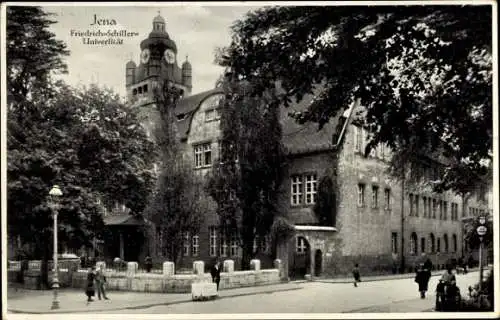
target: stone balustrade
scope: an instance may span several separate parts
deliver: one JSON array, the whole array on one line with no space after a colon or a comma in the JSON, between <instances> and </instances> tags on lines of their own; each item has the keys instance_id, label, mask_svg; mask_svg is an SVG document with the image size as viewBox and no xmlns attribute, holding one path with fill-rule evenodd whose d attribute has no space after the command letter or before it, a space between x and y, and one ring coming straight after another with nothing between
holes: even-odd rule
<instances>
[{"instance_id":1,"label":"stone balustrade","mask_svg":"<svg viewBox=\"0 0 500 320\"><path fill-rule=\"evenodd\" d=\"M138 266L138 262L128 262L126 272L117 272L111 269L103 269L107 279L107 284L108 290L147 292L170 293L187 293L191 292L193 283L212 283L210 272L204 273L205 263L202 261L193 261L193 274L175 274L175 263L167 261L163 263L163 273L153 273L139 272ZM230 260L225 260L219 288L223 290L233 288L280 283L281 267L281 261L275 260L273 269L261 269L261 264L259 260L255 259L251 261L251 270L245 271L234 271L234 261ZM88 270L75 270L60 273L60 282L61 287L69 287L82 289L86 287L87 275ZM39 275L39 270L32 270L24 276L28 280ZM12 270L8 271L13 275L9 277L9 281L13 281L18 271Z\"/></svg>"}]
</instances>

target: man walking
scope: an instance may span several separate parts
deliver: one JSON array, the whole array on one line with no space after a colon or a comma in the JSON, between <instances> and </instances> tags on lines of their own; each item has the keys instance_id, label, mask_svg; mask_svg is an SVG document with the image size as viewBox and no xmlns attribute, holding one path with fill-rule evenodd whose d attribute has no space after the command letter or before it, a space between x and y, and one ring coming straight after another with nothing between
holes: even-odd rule
<instances>
[{"instance_id":1,"label":"man walking","mask_svg":"<svg viewBox=\"0 0 500 320\"><path fill-rule=\"evenodd\" d=\"M109 300L109 299L106 295L104 286L106 282L106 278L104 274L104 267L102 264L99 266L99 270L97 270L95 279L97 286L98 299L101 300L101 294L105 300Z\"/></svg>"},{"instance_id":2,"label":"man walking","mask_svg":"<svg viewBox=\"0 0 500 320\"><path fill-rule=\"evenodd\" d=\"M211 270L212 282L217 284L217 290L218 291L220 280L221 266L219 258L217 258L214 265L212 266Z\"/></svg>"}]
</instances>

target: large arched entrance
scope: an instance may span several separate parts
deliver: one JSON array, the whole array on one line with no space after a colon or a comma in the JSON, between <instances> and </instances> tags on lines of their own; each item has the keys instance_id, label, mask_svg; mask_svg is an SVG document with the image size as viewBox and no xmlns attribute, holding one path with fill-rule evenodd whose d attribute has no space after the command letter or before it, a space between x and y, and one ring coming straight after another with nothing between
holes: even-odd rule
<instances>
[{"instance_id":1,"label":"large arched entrance","mask_svg":"<svg viewBox=\"0 0 500 320\"><path fill-rule=\"evenodd\" d=\"M321 275L322 269L322 251L318 249L318 250L315 251L314 264L314 276L318 277L319 276Z\"/></svg>"},{"instance_id":2,"label":"large arched entrance","mask_svg":"<svg viewBox=\"0 0 500 320\"><path fill-rule=\"evenodd\" d=\"M310 263L311 265L310 256L310 246L309 242L305 237L301 236L297 236L295 239L295 250L291 250L289 258L290 263L289 270L289 277L292 279L303 279L306 274L310 273Z\"/></svg>"}]
</instances>

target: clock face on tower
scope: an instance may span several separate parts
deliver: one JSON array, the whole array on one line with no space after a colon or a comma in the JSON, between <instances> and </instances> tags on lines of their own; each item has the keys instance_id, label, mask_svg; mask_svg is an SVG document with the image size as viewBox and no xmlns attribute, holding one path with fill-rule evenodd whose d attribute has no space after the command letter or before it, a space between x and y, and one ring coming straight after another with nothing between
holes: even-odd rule
<instances>
[{"instance_id":1,"label":"clock face on tower","mask_svg":"<svg viewBox=\"0 0 500 320\"><path fill-rule=\"evenodd\" d=\"M175 61L175 53L170 49L166 49L164 53L164 57L166 62L169 64L173 64Z\"/></svg>"},{"instance_id":2,"label":"clock face on tower","mask_svg":"<svg viewBox=\"0 0 500 320\"><path fill-rule=\"evenodd\" d=\"M144 49L141 53L141 62L143 63L147 63L149 61L150 55L150 50L148 49Z\"/></svg>"}]
</instances>

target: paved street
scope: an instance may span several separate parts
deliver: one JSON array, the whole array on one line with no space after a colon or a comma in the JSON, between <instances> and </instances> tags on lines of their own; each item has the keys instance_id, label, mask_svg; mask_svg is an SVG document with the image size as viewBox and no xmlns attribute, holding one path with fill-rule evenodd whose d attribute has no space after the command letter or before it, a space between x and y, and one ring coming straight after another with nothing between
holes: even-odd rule
<instances>
[{"instance_id":1,"label":"paved street","mask_svg":"<svg viewBox=\"0 0 500 320\"><path fill-rule=\"evenodd\" d=\"M195 313L333 313L356 312L418 312L431 311L434 306L435 297L433 293L439 277L433 277L429 283L430 293L427 299L421 300L417 291L417 286L412 279L404 279L377 281L361 283L357 289L351 284L341 283L312 282L299 284L304 288L298 290L294 290L247 296L222 298L213 301L201 302L192 302L163 306L159 306L143 309L128 310L123 313L166 313L170 314ZM463 294L467 294L467 287L478 282L478 272L473 272L466 275L457 275L457 282Z\"/></svg>"},{"instance_id":2,"label":"paved street","mask_svg":"<svg viewBox=\"0 0 500 320\"><path fill-rule=\"evenodd\" d=\"M128 314L160 314L205 313L297 313L396 312L419 312L432 311L435 297L433 292L440 276L432 276L429 286L430 291L426 300L420 300L417 287L412 278L361 282L357 289L350 283L335 283L326 281L304 282L295 282L278 285L222 290L217 300L201 302L192 302L189 294L161 294L130 292L110 292L111 301L96 301L87 306L83 292L75 290L65 290L60 294L61 308L58 312L78 312ZM10 290L8 298L8 308L10 312L49 313L52 295L50 291L20 291ZM463 275L457 275L457 282L463 295L467 295L467 288L478 281L478 271Z\"/></svg>"}]
</instances>

